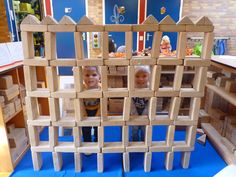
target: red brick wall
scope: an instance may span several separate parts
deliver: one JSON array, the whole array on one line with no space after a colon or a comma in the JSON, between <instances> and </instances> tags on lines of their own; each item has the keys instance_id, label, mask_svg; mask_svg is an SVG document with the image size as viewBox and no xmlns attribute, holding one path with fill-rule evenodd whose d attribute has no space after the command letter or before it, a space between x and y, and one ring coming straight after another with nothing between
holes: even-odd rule
<instances>
[{"instance_id":1,"label":"red brick wall","mask_svg":"<svg viewBox=\"0 0 236 177\"><path fill-rule=\"evenodd\" d=\"M198 17L203 16L207 16L213 23L215 27L214 34L215 32L215 36L224 37L230 37L230 38L227 43L228 45L228 50L227 54L232 55L236 55L236 0L183 0L183 9L182 16L189 16L193 21L198 19Z\"/></svg>"}]
</instances>

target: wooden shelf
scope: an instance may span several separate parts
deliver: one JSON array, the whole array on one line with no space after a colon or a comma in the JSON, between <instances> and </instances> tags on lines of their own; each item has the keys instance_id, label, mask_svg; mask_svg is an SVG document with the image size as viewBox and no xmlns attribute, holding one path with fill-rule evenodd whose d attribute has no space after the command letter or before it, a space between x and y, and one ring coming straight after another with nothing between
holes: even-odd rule
<instances>
[{"instance_id":1,"label":"wooden shelf","mask_svg":"<svg viewBox=\"0 0 236 177\"><path fill-rule=\"evenodd\" d=\"M15 63L3 66L0 66L0 73L8 72L8 71L12 69L16 69L18 67L23 66L23 61L17 61L19 62L15 62Z\"/></svg>"},{"instance_id":2,"label":"wooden shelf","mask_svg":"<svg viewBox=\"0 0 236 177\"><path fill-rule=\"evenodd\" d=\"M4 122L6 123L16 116L16 115L22 111L23 109L21 107L21 109L13 114L13 115L6 119L5 120Z\"/></svg>"},{"instance_id":3,"label":"wooden shelf","mask_svg":"<svg viewBox=\"0 0 236 177\"><path fill-rule=\"evenodd\" d=\"M210 123L202 123L201 125L204 130L204 131L207 135L207 136L210 140L216 149L220 154L227 164L229 164L236 163L236 156L227 149L228 148L224 146L221 141L222 136L220 135Z\"/></svg>"},{"instance_id":4,"label":"wooden shelf","mask_svg":"<svg viewBox=\"0 0 236 177\"><path fill-rule=\"evenodd\" d=\"M220 88L214 85L207 84L206 87L211 90L218 94L218 95L222 97L227 101L231 103L232 105L236 106L236 93L231 93L224 90L224 88Z\"/></svg>"},{"instance_id":5,"label":"wooden shelf","mask_svg":"<svg viewBox=\"0 0 236 177\"><path fill-rule=\"evenodd\" d=\"M14 165L14 169L23 157L30 147L29 143L23 151L18 157L15 161L16 162L13 162Z\"/></svg>"}]
</instances>

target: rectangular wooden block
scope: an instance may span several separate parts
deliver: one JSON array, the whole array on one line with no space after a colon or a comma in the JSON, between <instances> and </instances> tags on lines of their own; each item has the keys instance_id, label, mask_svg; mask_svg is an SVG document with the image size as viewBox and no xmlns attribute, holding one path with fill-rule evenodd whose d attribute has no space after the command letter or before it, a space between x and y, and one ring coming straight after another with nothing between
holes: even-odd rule
<instances>
[{"instance_id":1,"label":"rectangular wooden block","mask_svg":"<svg viewBox=\"0 0 236 177\"><path fill-rule=\"evenodd\" d=\"M42 163L42 157L40 152L37 152L31 151L32 159L33 163L33 167L35 171L39 171L41 169Z\"/></svg>"},{"instance_id":2,"label":"rectangular wooden block","mask_svg":"<svg viewBox=\"0 0 236 177\"><path fill-rule=\"evenodd\" d=\"M130 164L129 153L128 152L124 152L123 155L123 166L124 172L129 172L130 170Z\"/></svg>"},{"instance_id":3,"label":"rectangular wooden block","mask_svg":"<svg viewBox=\"0 0 236 177\"><path fill-rule=\"evenodd\" d=\"M145 145L145 142L130 142L128 146L126 148L126 152L147 152L148 150L148 146Z\"/></svg>"},{"instance_id":4,"label":"rectangular wooden block","mask_svg":"<svg viewBox=\"0 0 236 177\"><path fill-rule=\"evenodd\" d=\"M56 92L51 92L51 97L54 98L76 98L76 91L75 93L74 89L63 89L65 90L54 91Z\"/></svg>"},{"instance_id":5,"label":"rectangular wooden block","mask_svg":"<svg viewBox=\"0 0 236 177\"><path fill-rule=\"evenodd\" d=\"M76 152L76 148L73 142L58 142L58 144L54 147L54 151L57 152Z\"/></svg>"},{"instance_id":6,"label":"rectangular wooden block","mask_svg":"<svg viewBox=\"0 0 236 177\"><path fill-rule=\"evenodd\" d=\"M128 93L129 95L127 88L109 88L108 91L104 91L103 94L104 97L118 98L119 97L128 97Z\"/></svg>"},{"instance_id":7,"label":"rectangular wooden block","mask_svg":"<svg viewBox=\"0 0 236 177\"><path fill-rule=\"evenodd\" d=\"M137 32L142 31L140 32L145 31L158 31L159 29L159 25L157 24L141 24L135 25L136 24L132 25L132 31Z\"/></svg>"},{"instance_id":8,"label":"rectangular wooden block","mask_svg":"<svg viewBox=\"0 0 236 177\"><path fill-rule=\"evenodd\" d=\"M103 159L103 153L97 153L97 171L98 173L102 173L104 168L104 159L103 161L104 157Z\"/></svg>"},{"instance_id":9,"label":"rectangular wooden block","mask_svg":"<svg viewBox=\"0 0 236 177\"><path fill-rule=\"evenodd\" d=\"M127 32L132 30L132 26L131 25L121 24L123 25L110 24L109 25L105 25L105 31L118 32Z\"/></svg>"},{"instance_id":10,"label":"rectangular wooden block","mask_svg":"<svg viewBox=\"0 0 236 177\"><path fill-rule=\"evenodd\" d=\"M9 88L13 86L13 80L11 75L4 75L6 76L1 76L0 79L0 89L3 90L9 89Z\"/></svg>"},{"instance_id":11,"label":"rectangular wooden block","mask_svg":"<svg viewBox=\"0 0 236 177\"><path fill-rule=\"evenodd\" d=\"M77 91L77 98L102 98L103 95L101 90L99 89L92 89L88 90L85 90L78 93Z\"/></svg>"},{"instance_id":12,"label":"rectangular wooden block","mask_svg":"<svg viewBox=\"0 0 236 177\"><path fill-rule=\"evenodd\" d=\"M102 153L121 153L125 151L125 149L122 142L106 142L105 144L104 142L104 147L102 149Z\"/></svg>"},{"instance_id":13,"label":"rectangular wooden block","mask_svg":"<svg viewBox=\"0 0 236 177\"><path fill-rule=\"evenodd\" d=\"M23 60L23 64L26 66L49 66L49 61L46 59L39 58L35 58L33 59L25 59Z\"/></svg>"},{"instance_id":14,"label":"rectangular wooden block","mask_svg":"<svg viewBox=\"0 0 236 177\"><path fill-rule=\"evenodd\" d=\"M157 60L157 65L182 65L183 61L182 59L173 58L161 57Z\"/></svg>"},{"instance_id":15,"label":"rectangular wooden block","mask_svg":"<svg viewBox=\"0 0 236 177\"><path fill-rule=\"evenodd\" d=\"M236 81L231 81L227 80L225 85L225 89L227 92L231 92L235 93L236 91Z\"/></svg>"},{"instance_id":16,"label":"rectangular wooden block","mask_svg":"<svg viewBox=\"0 0 236 177\"><path fill-rule=\"evenodd\" d=\"M77 64L76 59L67 58L69 59L62 58L64 59L60 58L58 58L54 60L50 60L50 66L76 66Z\"/></svg>"},{"instance_id":17,"label":"rectangular wooden block","mask_svg":"<svg viewBox=\"0 0 236 177\"><path fill-rule=\"evenodd\" d=\"M106 60L104 60L104 64L108 66L128 66L130 61L128 59L120 58L110 58Z\"/></svg>"},{"instance_id":18,"label":"rectangular wooden block","mask_svg":"<svg viewBox=\"0 0 236 177\"><path fill-rule=\"evenodd\" d=\"M153 152L147 152L145 153L144 162L144 171L146 172L150 172L151 168L152 153Z\"/></svg>"},{"instance_id":19,"label":"rectangular wooden block","mask_svg":"<svg viewBox=\"0 0 236 177\"><path fill-rule=\"evenodd\" d=\"M104 26L102 25L89 25L85 24L87 25L80 25L82 24L76 26L76 30L80 32L103 32L104 30Z\"/></svg>"},{"instance_id":20,"label":"rectangular wooden block","mask_svg":"<svg viewBox=\"0 0 236 177\"><path fill-rule=\"evenodd\" d=\"M53 159L54 169L56 171L60 171L62 167L63 162L62 161L62 154L58 152L52 152Z\"/></svg>"},{"instance_id":21,"label":"rectangular wooden block","mask_svg":"<svg viewBox=\"0 0 236 177\"><path fill-rule=\"evenodd\" d=\"M74 158L75 168L75 172L81 172L82 168L81 153L74 153Z\"/></svg>"},{"instance_id":22,"label":"rectangular wooden block","mask_svg":"<svg viewBox=\"0 0 236 177\"><path fill-rule=\"evenodd\" d=\"M173 169L173 165L174 153L172 152L167 152L166 154L165 165L167 171L168 169L168 171Z\"/></svg>"}]
</instances>

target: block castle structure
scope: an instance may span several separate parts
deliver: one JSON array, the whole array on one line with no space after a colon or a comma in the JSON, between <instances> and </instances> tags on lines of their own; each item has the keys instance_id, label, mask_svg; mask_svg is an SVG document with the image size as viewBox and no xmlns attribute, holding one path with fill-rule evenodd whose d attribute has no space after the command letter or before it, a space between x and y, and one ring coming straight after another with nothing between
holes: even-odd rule
<instances>
[{"instance_id":1,"label":"block castle structure","mask_svg":"<svg viewBox=\"0 0 236 177\"><path fill-rule=\"evenodd\" d=\"M63 165L62 157L62 153L74 153L74 157L75 171L80 172L82 168L81 154L89 152L97 154L97 172L103 172L104 166L103 158L105 153L123 153L123 167L125 172L130 170L130 158L129 154L132 152L144 152L144 170L148 173L151 169L152 152L165 152L165 166L167 170L173 169L174 152L182 152L182 164L183 168L188 168L191 153L194 149L194 146L201 98L204 94L204 88L206 81L206 74L210 61L213 42L213 25L207 17L201 17L195 24L187 17L182 18L179 22L175 23L170 16L166 16L160 23L152 16L147 17L143 24L133 25L126 24L108 25L98 25L93 23L90 19L85 16L76 24L70 17L65 16L58 22L51 17L47 16L41 22L35 17L30 15L25 18L21 24L21 32L24 54L24 70L27 93L26 102L28 118L27 122L31 148L33 165L35 170L40 170L42 163L41 152L52 152L53 161L55 170L59 171ZM141 31L152 31L154 34L152 46L151 55L136 57L132 56L132 41L133 33ZM83 49L82 32L100 32L102 37L102 58L84 58ZM56 33L67 32L73 33L74 37L74 42L75 58L57 58ZM108 48L109 32L121 32L125 33L125 38L126 54L124 58L109 58ZM126 66L128 68L127 81L127 88L108 88L108 66ZM82 66L98 66L101 72L101 89L88 90L84 90L83 85ZM201 57L186 57L185 52L188 32L202 32L204 35L203 47ZM163 32L178 32L176 57L164 57L160 56L160 44ZM134 69L136 65L148 65L151 69L150 88L140 89L134 87ZM75 89L59 89L58 82L57 68L62 66L73 67L73 72ZM130 116L130 106L132 97L146 97L150 99L148 116ZM100 102L101 112L99 117L84 117L83 98L99 98ZM44 33L45 41L45 58L36 58L34 53L33 32L40 32ZM112 116L108 114L107 102L109 98L117 98L124 97L124 103L123 114L119 116ZM59 98L69 98L74 100L75 117L60 117ZM118 142L104 142L104 128L107 126L120 126L122 129L122 140ZM140 142L129 142L129 126L140 125L146 126L145 135L145 140ZM170 66L174 67L174 77L172 87L160 87L160 80L163 66ZM98 126L98 142L82 142L81 129L85 126ZM168 115L157 115L156 110L157 100L160 96L162 98L169 97L171 101L168 113ZM182 87L182 80L186 66L194 68L194 78L191 88L186 88ZM59 141L58 134L58 127L72 127L73 137L73 142L68 142ZM166 138L162 141L153 141L153 126L167 126ZM44 67L47 79L47 88L37 88L37 67ZM50 114L49 116L41 115L40 116L38 98L48 99ZM183 98L190 98L190 102L189 115L179 115L180 103ZM43 126L48 128L49 137L48 141L41 141L36 127ZM176 127L179 126L185 127L185 136L182 141L175 140Z\"/></svg>"}]
</instances>

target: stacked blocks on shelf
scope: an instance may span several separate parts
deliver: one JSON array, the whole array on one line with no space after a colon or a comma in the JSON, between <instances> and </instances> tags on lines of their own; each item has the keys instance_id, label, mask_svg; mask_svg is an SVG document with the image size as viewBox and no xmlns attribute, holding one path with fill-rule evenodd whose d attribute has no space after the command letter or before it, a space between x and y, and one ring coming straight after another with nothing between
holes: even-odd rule
<instances>
[{"instance_id":1,"label":"stacked blocks on shelf","mask_svg":"<svg viewBox=\"0 0 236 177\"><path fill-rule=\"evenodd\" d=\"M24 52L24 69L27 95L26 100L28 119L28 126L32 155L34 170L40 170L42 163L41 152L52 152L54 167L56 171L60 170L63 164L62 158L62 154L67 152L74 153L75 170L80 172L82 168L81 157L81 153L97 153L97 167L98 172L103 172L103 157L104 153L123 153L123 159L124 171L128 172L130 168L129 155L130 152L141 152L145 153L144 160L144 170L148 173L151 169L152 152L166 152L165 168L170 171L173 167L174 152L182 152L182 164L183 168L188 168L190 159L190 155L194 148L198 117L200 106L200 99L204 94L204 88L206 81L207 68L210 64L210 60L213 41L213 31L214 27L207 17L202 17L194 24L187 16L176 23L167 15L160 23L152 16L148 17L143 24L135 25L97 25L85 16L77 24L69 16L64 16L59 23L48 15L40 22L33 16L29 15L23 21L21 25L22 37ZM153 31L154 33L151 56L132 57L132 33L140 31ZM83 52L82 32L101 32L102 36L102 59L85 59ZM70 32L74 34L74 41L76 58L62 59L56 57L56 32ZM125 33L126 54L124 58L109 58L108 47L108 33L113 31ZM99 66L101 73L101 89L89 90L83 90L82 81L82 66ZM186 41L188 32L204 32L204 43L201 57L191 57L185 58ZM127 88L108 88L108 66L128 66L127 74L128 78ZM178 32L177 53L176 57L160 57L160 43L163 32ZM137 65L148 65L152 67L150 83L150 87L145 89L136 89L134 85L134 67ZM75 85L74 89L69 89L59 90L58 82L57 69L60 66L73 66L74 80ZM147 97L150 99L149 104L149 111L147 116L130 116L130 106L132 97ZM100 98L101 117L84 117L83 98ZM45 36L45 58L35 58L33 46L33 32L43 32ZM74 100L75 116L68 119L61 119L59 109L59 99L68 98ZM104 142L104 126L122 126L122 140L119 142ZM175 75L172 87L160 87L160 80L162 68L165 65L175 66ZM107 105L109 98L124 98L123 116L112 116L108 115ZM133 125L146 126L145 135L145 140L142 142L129 142L129 133L128 128ZM98 126L98 142L85 142L81 141L81 129L85 126ZM182 87L182 79L185 66L195 67L195 75L192 88L186 88ZM156 115L157 98L171 97L171 102L168 115ZM58 142L58 129L60 126L65 127L71 127L73 131L73 142ZM168 127L165 141L152 141L153 126L164 125ZM44 67L47 75L47 88L37 88L36 66ZM50 112L50 116L40 116L38 108L38 98L48 98ZM179 115L179 111L181 100L186 97L191 99L191 103L189 115L185 116ZM36 130L37 126L44 126L48 127L49 133L49 141L40 141L39 135ZM185 126L186 134L185 140L179 141L174 140L174 136L176 131L176 126Z\"/></svg>"}]
</instances>

